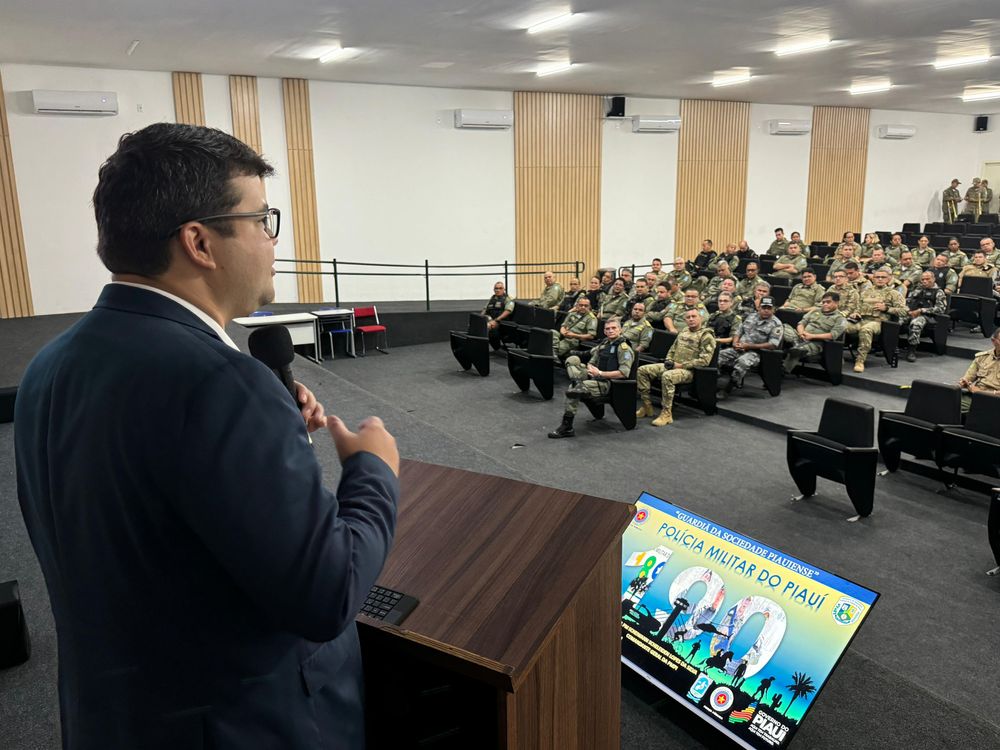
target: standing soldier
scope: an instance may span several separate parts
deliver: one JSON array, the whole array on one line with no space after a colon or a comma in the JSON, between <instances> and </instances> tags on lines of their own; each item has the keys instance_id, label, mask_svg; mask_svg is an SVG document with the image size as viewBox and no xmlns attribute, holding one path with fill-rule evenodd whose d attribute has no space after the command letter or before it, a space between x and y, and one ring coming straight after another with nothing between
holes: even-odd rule
<instances>
[{"instance_id":1,"label":"standing soldier","mask_svg":"<svg viewBox=\"0 0 1000 750\"><path fill-rule=\"evenodd\" d=\"M694 309L685 312L686 329L680 333L668 352L664 363L646 365L639 367L637 375L637 389L642 403L636 414L637 418L653 416L654 411L650 396L651 380L660 378L661 388L661 413L651 424L657 427L672 424L672 406L676 385L693 382L693 368L707 366L711 360L716 346L715 338L711 330L702 326L702 316Z\"/></svg>"},{"instance_id":2,"label":"standing soldier","mask_svg":"<svg viewBox=\"0 0 1000 750\"><path fill-rule=\"evenodd\" d=\"M864 372L866 359L871 350L874 337L881 332L881 324L892 317L901 318L907 314L907 307L905 301L898 291L889 288L889 273L884 270L878 270L873 277L874 286L862 291L859 311L848 327L847 331L858 335L859 342L855 364L853 370L858 373Z\"/></svg>"},{"instance_id":3,"label":"standing soldier","mask_svg":"<svg viewBox=\"0 0 1000 750\"><path fill-rule=\"evenodd\" d=\"M563 418L560 426L548 434L549 438L566 438L575 436L573 424L581 399L600 399L606 397L610 389L610 380L629 378L635 356L627 342L621 338L621 323L619 318L611 318L605 322L604 331L606 338L591 351L588 365L584 366L578 356L574 355L569 357L566 362L567 373L571 384L566 393Z\"/></svg>"},{"instance_id":4,"label":"standing soldier","mask_svg":"<svg viewBox=\"0 0 1000 750\"><path fill-rule=\"evenodd\" d=\"M815 309L807 313L798 324L796 331L796 337L791 348L787 352L784 367L786 373L791 373L796 367L801 359L822 353L823 347L821 341L841 339L848 325L846 317L839 310L840 295L833 290L824 294L821 300L820 309Z\"/></svg>"},{"instance_id":5,"label":"standing soldier","mask_svg":"<svg viewBox=\"0 0 1000 750\"><path fill-rule=\"evenodd\" d=\"M632 307L630 317L622 326L621 335L630 345L633 350L637 353L643 352L647 350L652 339L653 329L650 321L645 318L645 304L637 301Z\"/></svg>"},{"instance_id":6,"label":"standing soldier","mask_svg":"<svg viewBox=\"0 0 1000 750\"><path fill-rule=\"evenodd\" d=\"M529 303L532 306L555 310L557 309L564 295L563 289L555 280L555 274L551 271L546 271L543 276L544 286L542 293L538 298Z\"/></svg>"},{"instance_id":7,"label":"standing soldier","mask_svg":"<svg viewBox=\"0 0 1000 750\"><path fill-rule=\"evenodd\" d=\"M980 214L983 213L983 202L985 198L985 192L981 186L981 181L978 177L973 179L972 185L966 192L965 198L966 206L966 213L972 213L976 221L978 221Z\"/></svg>"},{"instance_id":8,"label":"standing soldier","mask_svg":"<svg viewBox=\"0 0 1000 750\"><path fill-rule=\"evenodd\" d=\"M553 352L555 356L562 358L568 355L571 350L579 348L579 342L592 340L596 338L597 328L597 318L592 312L590 300L586 295L580 295L574 308L568 313L559 330L552 332L553 346Z\"/></svg>"},{"instance_id":9,"label":"standing soldier","mask_svg":"<svg viewBox=\"0 0 1000 750\"><path fill-rule=\"evenodd\" d=\"M481 313L489 318L487 329L490 342L493 349L498 349L500 345L500 332L499 321L503 320L512 315L515 307L513 299L507 295L504 282L498 280L494 286L494 293L490 298Z\"/></svg>"},{"instance_id":10,"label":"standing soldier","mask_svg":"<svg viewBox=\"0 0 1000 750\"><path fill-rule=\"evenodd\" d=\"M909 323L907 343L906 362L916 362L916 352L923 329L930 320L931 315L944 313L947 307L947 298L945 293L936 283L935 275L930 271L924 271L921 275L920 284L910 292L906 299L908 309Z\"/></svg>"},{"instance_id":11,"label":"standing soldier","mask_svg":"<svg viewBox=\"0 0 1000 750\"><path fill-rule=\"evenodd\" d=\"M983 213L992 213L992 203L994 194L992 189L989 186L988 179L982 179L980 184L981 188L984 192L983 203L982 202L983 209Z\"/></svg>"},{"instance_id":12,"label":"standing soldier","mask_svg":"<svg viewBox=\"0 0 1000 750\"><path fill-rule=\"evenodd\" d=\"M774 317L774 301L772 297L766 296L760 300L759 310L744 319L734 336L733 347L720 352L718 361L720 369L731 369L732 373L725 386L724 392L729 393L735 388L742 388L746 373L760 362L758 351L777 349L781 346L783 338L783 326L780 320Z\"/></svg>"},{"instance_id":13,"label":"standing soldier","mask_svg":"<svg viewBox=\"0 0 1000 750\"><path fill-rule=\"evenodd\" d=\"M962 183L956 178L951 181L951 186L943 191L942 202L943 218L945 222L953 222L957 219L958 213L958 203L961 199L961 194L957 187Z\"/></svg>"}]
</instances>

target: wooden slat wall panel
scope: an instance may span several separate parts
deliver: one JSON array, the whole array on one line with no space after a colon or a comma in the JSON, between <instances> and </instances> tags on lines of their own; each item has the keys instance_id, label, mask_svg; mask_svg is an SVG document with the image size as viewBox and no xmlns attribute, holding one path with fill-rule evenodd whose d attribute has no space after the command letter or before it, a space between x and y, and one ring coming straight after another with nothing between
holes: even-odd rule
<instances>
[{"instance_id":1,"label":"wooden slat wall panel","mask_svg":"<svg viewBox=\"0 0 1000 750\"><path fill-rule=\"evenodd\" d=\"M256 77L231 75L229 79L232 116L233 124L233 135L251 147L258 153L262 153L260 130L258 94Z\"/></svg>"},{"instance_id":2,"label":"wooden slat wall panel","mask_svg":"<svg viewBox=\"0 0 1000 750\"><path fill-rule=\"evenodd\" d=\"M320 260L320 254L310 105L308 81L303 79L282 79L282 85L286 143L287 147L292 220L295 240L295 256L299 261ZM322 276L314 275L297 276L299 302L323 302ZM323 266L299 262L295 268L300 271L323 271Z\"/></svg>"},{"instance_id":3,"label":"wooden slat wall panel","mask_svg":"<svg viewBox=\"0 0 1000 750\"><path fill-rule=\"evenodd\" d=\"M729 242L738 242L744 238L750 115L750 104L745 102L682 100L680 113L682 121L679 141L674 256L691 259L699 252L702 239L712 239L718 251Z\"/></svg>"},{"instance_id":4,"label":"wooden slat wall panel","mask_svg":"<svg viewBox=\"0 0 1000 750\"><path fill-rule=\"evenodd\" d=\"M181 72L173 72L172 75L175 110L175 119L177 123L205 126L204 100L202 82L202 77L200 73Z\"/></svg>"},{"instance_id":5,"label":"wooden slat wall panel","mask_svg":"<svg viewBox=\"0 0 1000 750\"><path fill-rule=\"evenodd\" d=\"M813 113L807 203L806 236L808 241L839 241L844 231L864 231L862 220L866 174L870 110L862 108L830 107L814 107Z\"/></svg>"},{"instance_id":6,"label":"wooden slat wall panel","mask_svg":"<svg viewBox=\"0 0 1000 750\"><path fill-rule=\"evenodd\" d=\"M583 275L593 274L600 264L600 184L602 117L602 100L599 96L527 92L514 92L515 134L516 262L521 263L546 263L581 260L587 265ZM518 276L518 297L535 298L542 288L540 275L544 268L538 268L539 276ZM572 275L572 271L556 273L564 287Z\"/></svg>"},{"instance_id":7,"label":"wooden slat wall panel","mask_svg":"<svg viewBox=\"0 0 1000 750\"><path fill-rule=\"evenodd\" d=\"M28 272L17 190L2 82L0 79L0 318L26 317L34 314L32 295Z\"/></svg>"}]
</instances>

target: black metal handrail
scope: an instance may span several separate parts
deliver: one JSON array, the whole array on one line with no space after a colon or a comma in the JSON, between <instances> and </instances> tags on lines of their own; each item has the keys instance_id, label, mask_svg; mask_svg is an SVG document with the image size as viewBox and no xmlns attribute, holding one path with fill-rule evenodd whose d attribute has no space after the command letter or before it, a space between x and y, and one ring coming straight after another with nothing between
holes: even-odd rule
<instances>
[{"instance_id":1,"label":"black metal handrail","mask_svg":"<svg viewBox=\"0 0 1000 750\"><path fill-rule=\"evenodd\" d=\"M494 276L502 269L505 286L509 286L509 277L521 275L537 275L539 271L522 271L517 269L523 267L542 268L555 271L572 269L576 278L587 268L585 262L581 260L546 263L520 263L505 261L496 263L474 264L430 264L426 258L423 264L406 264L342 261L337 259L327 260L309 260L293 258L276 258L274 262L314 265L331 265L331 271L276 270L280 274L332 276L334 281L335 302L339 307L340 299L339 280L341 276L398 276L421 277L425 278L425 300L426 310L431 310L430 280L431 276ZM402 268L423 269L417 272L345 271L339 270L341 266L357 267ZM472 268L493 268L497 270L470 272L446 272L432 273L430 269L470 269Z\"/></svg>"}]
</instances>

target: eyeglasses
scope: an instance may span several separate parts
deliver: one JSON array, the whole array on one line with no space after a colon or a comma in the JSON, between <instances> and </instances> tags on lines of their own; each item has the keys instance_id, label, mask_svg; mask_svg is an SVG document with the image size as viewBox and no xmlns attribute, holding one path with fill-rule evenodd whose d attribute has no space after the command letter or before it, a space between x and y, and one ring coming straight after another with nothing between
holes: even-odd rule
<instances>
[{"instance_id":1,"label":"eyeglasses","mask_svg":"<svg viewBox=\"0 0 1000 750\"><path fill-rule=\"evenodd\" d=\"M264 231L270 239L278 238L280 227L280 209L272 207L264 211L222 214L196 218L184 222L165 235L165 240L180 230L185 224L193 222L206 223L217 221L237 219L255 219L261 221Z\"/></svg>"}]
</instances>

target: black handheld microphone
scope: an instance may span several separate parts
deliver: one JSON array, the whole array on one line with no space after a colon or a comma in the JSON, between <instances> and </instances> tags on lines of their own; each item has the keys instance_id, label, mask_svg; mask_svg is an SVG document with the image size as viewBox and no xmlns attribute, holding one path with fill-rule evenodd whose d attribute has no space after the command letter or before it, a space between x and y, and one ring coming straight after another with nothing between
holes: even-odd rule
<instances>
[{"instance_id":1,"label":"black handheld microphone","mask_svg":"<svg viewBox=\"0 0 1000 750\"><path fill-rule=\"evenodd\" d=\"M249 336L249 348L252 356L262 362L271 369L289 392L297 408L296 387L290 366L294 358L294 351L289 330L283 325L269 325L254 329Z\"/></svg>"}]
</instances>

